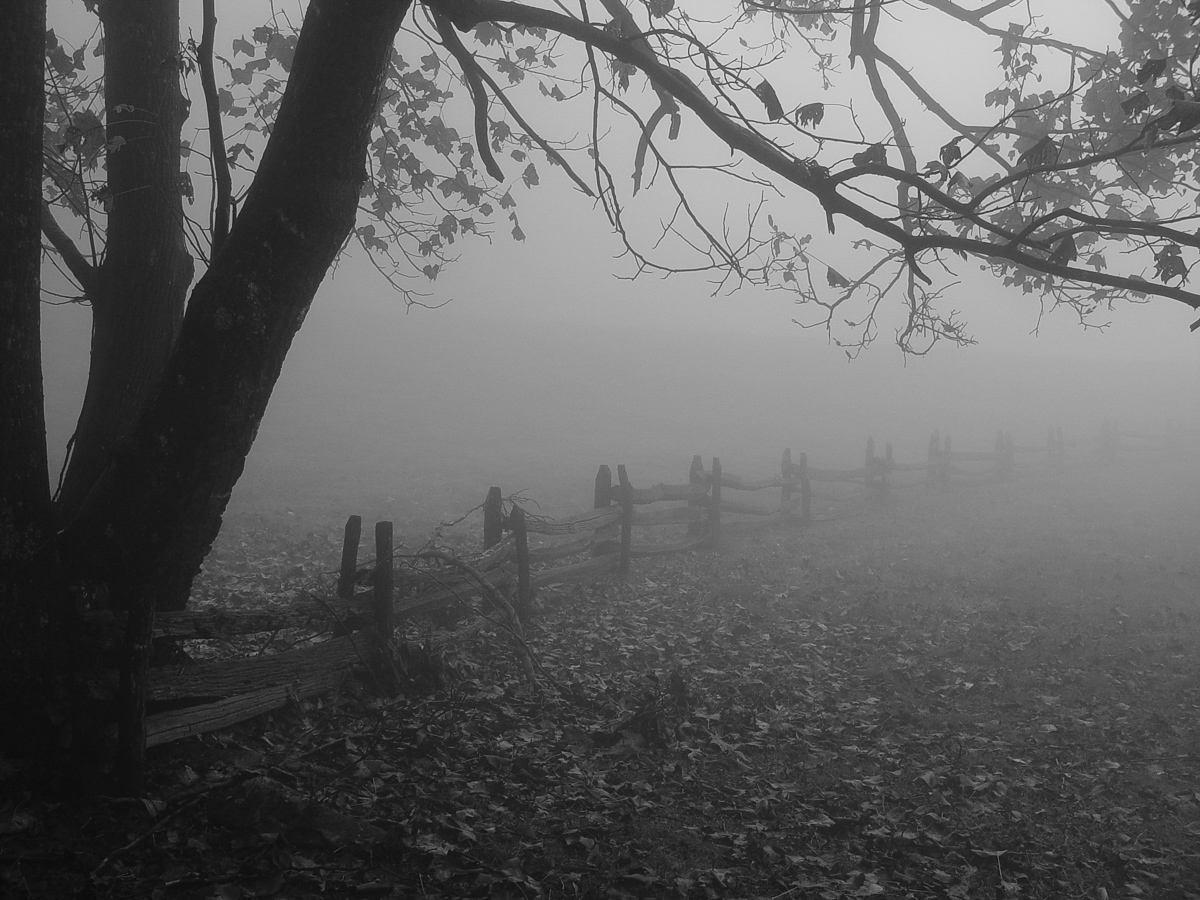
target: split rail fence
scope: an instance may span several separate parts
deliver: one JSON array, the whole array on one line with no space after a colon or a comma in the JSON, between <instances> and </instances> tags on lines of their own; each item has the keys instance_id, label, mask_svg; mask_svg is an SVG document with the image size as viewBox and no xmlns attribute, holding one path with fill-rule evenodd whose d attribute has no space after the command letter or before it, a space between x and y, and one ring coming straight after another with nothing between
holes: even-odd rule
<instances>
[{"instance_id":1,"label":"split rail fence","mask_svg":"<svg viewBox=\"0 0 1200 900\"><path fill-rule=\"evenodd\" d=\"M276 611L214 610L158 614L154 632L156 641L224 640L251 635L295 636L296 649L239 659L184 663L152 669L146 719L147 747L230 726L298 700L332 691L354 668L367 670L388 690L390 644L396 622L463 603L475 595L504 606L506 596L520 621L527 619L536 590L546 585L613 574L627 578L635 559L720 547L724 525L731 520L810 523L837 517L839 504L885 501L894 489L933 488L963 481L1006 480L1034 470L1053 471L1112 462L1119 452L1173 451L1194 435L1175 429L1156 435L1120 432L1115 422L1105 421L1095 439L1066 441L1060 428L1052 428L1041 446L1017 446L1008 433L999 432L992 451L954 450L950 436L932 433L924 462L896 463L889 443L880 456L869 438L862 466L850 469L818 468L784 450L779 472L756 479L726 471L717 457L706 470L700 455L693 458L686 482L635 488L623 464L614 480L609 466L601 465L595 479L593 507L562 518L540 517L512 501L505 503L500 487L491 488L483 505L484 549L470 558L450 559L444 554L424 554L423 566L396 566L391 522L376 523L374 560L360 567L361 518L352 515L346 524L336 597L311 596ZM90 612L84 622L90 646L111 658L120 643L122 621L111 612ZM672 540L634 541L634 530L654 526L686 526L684 535ZM778 490L778 504L749 503L741 495ZM97 693L113 692L116 674L99 669ZM842 493L813 492L813 483L842 486Z\"/></svg>"}]
</instances>

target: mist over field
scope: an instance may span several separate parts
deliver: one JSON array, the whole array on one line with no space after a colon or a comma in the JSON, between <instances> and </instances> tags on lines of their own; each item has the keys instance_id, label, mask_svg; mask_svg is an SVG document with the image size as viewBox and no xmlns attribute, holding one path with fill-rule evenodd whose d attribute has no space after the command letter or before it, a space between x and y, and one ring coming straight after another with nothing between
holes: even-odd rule
<instances>
[{"instance_id":1,"label":"mist over field","mask_svg":"<svg viewBox=\"0 0 1200 900\"><path fill-rule=\"evenodd\" d=\"M1055 338L1008 339L1003 350L985 329L980 346L959 348L942 343L929 356L904 358L885 338L852 362L819 331L805 331L751 293L721 300L615 302L616 316L598 299L557 314L528 301L455 302L444 308L405 311L398 298L378 289L355 294L362 282L339 277L326 284L293 348L233 499L229 514L289 511L314 523L336 522L355 512L422 531L477 505L492 484L540 503L552 515L589 505L596 467L624 463L636 485L684 481L692 454L721 457L726 469L757 477L777 472L783 447L808 454L811 465L842 468L861 466L867 436L893 444L897 462L923 462L931 430L953 435L956 450L991 450L997 429L1010 431L1017 445L1043 445L1048 427L1061 426L1068 439L1092 440L1104 418L1117 418L1123 430L1161 433L1170 421L1196 427L1196 358L1157 358L1151 350L1115 355L1124 345L1104 334L1089 338L1096 349ZM86 366L85 316L77 310L49 309L47 403L51 445L60 451L70 433ZM1127 309L1123 334L1133 333L1153 309ZM1058 322L1059 333L1081 338L1079 326Z\"/></svg>"}]
</instances>

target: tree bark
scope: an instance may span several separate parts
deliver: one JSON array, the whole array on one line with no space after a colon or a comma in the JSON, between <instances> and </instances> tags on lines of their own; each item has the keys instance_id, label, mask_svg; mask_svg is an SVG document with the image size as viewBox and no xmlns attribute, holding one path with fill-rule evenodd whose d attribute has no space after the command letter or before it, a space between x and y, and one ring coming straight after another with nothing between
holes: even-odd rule
<instances>
[{"instance_id":1,"label":"tree bark","mask_svg":"<svg viewBox=\"0 0 1200 900\"><path fill-rule=\"evenodd\" d=\"M170 354L183 317L186 294L194 274L185 241L180 177L181 133L186 111L180 85L179 0L103 0L98 11L104 26L107 171L110 200L103 264L93 290L86 294L91 303L93 322L89 378L59 501L68 516L81 506L118 443L129 435Z\"/></svg>"},{"instance_id":2,"label":"tree bark","mask_svg":"<svg viewBox=\"0 0 1200 900\"><path fill-rule=\"evenodd\" d=\"M220 529L222 516L250 449L286 355L317 290L354 223L365 170L365 156L397 30L412 0L314 0L308 7L284 98L257 174L230 236L193 292L173 351L131 434L113 451L78 514L65 525L62 543L74 566L106 581L112 596L127 598L129 612L121 697L118 771L125 790L137 792L144 761L145 656L155 609L182 609L193 580Z\"/></svg>"},{"instance_id":3,"label":"tree bark","mask_svg":"<svg viewBox=\"0 0 1200 900\"><path fill-rule=\"evenodd\" d=\"M309 4L284 99L254 182L223 249L193 292L175 348L131 435L112 456L79 514L67 523L65 545L83 567L103 575L117 591L133 597L148 589L160 609L180 609L203 559L217 534L230 493L240 474L286 354L320 284L354 222L360 187L365 177L365 152L397 31L409 0L365 0L351 4L319 0Z\"/></svg>"},{"instance_id":4,"label":"tree bark","mask_svg":"<svg viewBox=\"0 0 1200 900\"><path fill-rule=\"evenodd\" d=\"M5 6L4 26L0 30L0 199L0 449L5 461L0 466L0 686L0 746L15 752L41 751L58 742L51 719L62 721L61 638L61 596L56 596L52 546L53 524L48 481L40 347L40 230L44 72L45 0L14 0Z\"/></svg>"}]
</instances>

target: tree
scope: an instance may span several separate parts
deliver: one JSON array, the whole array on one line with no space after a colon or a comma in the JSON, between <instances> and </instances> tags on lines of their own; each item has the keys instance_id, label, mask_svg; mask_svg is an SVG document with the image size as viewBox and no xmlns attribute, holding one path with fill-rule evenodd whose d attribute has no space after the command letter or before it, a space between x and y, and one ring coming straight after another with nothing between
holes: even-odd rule
<instances>
[{"instance_id":1,"label":"tree","mask_svg":"<svg viewBox=\"0 0 1200 900\"><path fill-rule=\"evenodd\" d=\"M942 311L941 288L971 258L1010 284L1088 317L1116 299L1162 297L1200 307L1185 283L1200 240L1194 233L1197 103L1193 82L1195 7L1168 0L1108 4L1121 28L1122 52L1094 50L1049 34L1027 4L996 0L981 7L927 0L922 11L999 44L999 85L982 97L987 124L966 123L884 48L887 28L912 36L914 11L894 0L741 0L723 21L700 20L669 0L604 0L575 14L506 0L311 0L298 30L278 16L234 43L227 58L214 49L215 4L206 0L202 39L181 45L178 4L156 0L102 0L94 4L103 36L69 49L54 32L40 33L44 4L19 0L19 24L4 33L2 118L3 228L3 335L13 348L0 367L4 438L19 454L0 484L0 617L44 648L68 645L73 597L109 603L127 615L120 754L125 780L135 787L141 752L140 716L154 608L180 608L212 542L293 338L329 266L351 235L411 301L421 297L402 277L406 267L433 281L467 235L503 226L522 240L510 184L537 185L543 159L598 202L639 271L706 272L720 286L747 282L790 292L851 350L873 340L883 301L894 293L904 314L895 338L909 352L926 352L938 339L971 340L955 313ZM94 316L91 377L62 485L51 506L40 405L34 225L40 222L51 260L69 275ZM206 224L189 220L193 166L203 152L180 137L186 111L182 90L195 74L204 102L212 215ZM830 233L841 226L869 257L848 277L819 259L813 238L786 224L801 197ZM31 704L4 712L20 734L43 701L37 685L63 682L57 656L4 655L4 684L23 684ZM751 204L739 227L711 199L721 184ZM46 122L39 164L27 135L38 134L43 83ZM797 56L814 63L812 84L796 78ZM641 209L649 200L670 211L654 222ZM873 113L849 102L859 89L874 102ZM859 303L846 337L836 322ZM40 163L42 196L29 189ZM841 104L812 99L841 91ZM193 287L193 256L204 264Z\"/></svg>"}]
</instances>

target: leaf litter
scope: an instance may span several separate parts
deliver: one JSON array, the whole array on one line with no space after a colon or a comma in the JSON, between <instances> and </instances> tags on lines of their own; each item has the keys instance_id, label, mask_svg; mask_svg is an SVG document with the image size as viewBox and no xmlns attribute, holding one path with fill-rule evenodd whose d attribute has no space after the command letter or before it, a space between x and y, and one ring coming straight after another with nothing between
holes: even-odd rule
<instances>
[{"instance_id":1,"label":"leaf litter","mask_svg":"<svg viewBox=\"0 0 1200 900\"><path fill-rule=\"evenodd\" d=\"M538 662L539 686L531 687L504 636L480 620L404 625L410 683L399 699L382 698L363 681L255 722L153 750L150 801L132 803L99 796L52 802L26 793L4 807L4 886L11 896L174 897L786 898L929 897L1200 897L1200 740L1195 567L1187 555L1187 533L1147 564L1117 535L1097 553L1093 526L1061 527L1053 497L1010 488L981 513L955 495L907 499L887 510L820 528L730 529L731 548L639 563L630 581L546 587L526 636ZM242 594L250 604L277 602L336 558L336 539L315 534L282 539L268 528L234 530L206 567L199 602ZM1048 558L1027 525L1042 516L1063 545Z\"/></svg>"}]
</instances>

